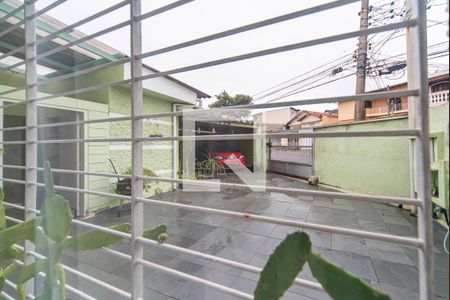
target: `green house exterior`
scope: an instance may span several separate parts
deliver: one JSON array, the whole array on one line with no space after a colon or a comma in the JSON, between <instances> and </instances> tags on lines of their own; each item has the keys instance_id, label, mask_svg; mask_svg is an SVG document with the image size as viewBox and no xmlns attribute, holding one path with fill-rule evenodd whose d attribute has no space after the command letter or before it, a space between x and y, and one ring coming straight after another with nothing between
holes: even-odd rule
<instances>
[{"instance_id":1,"label":"green house exterior","mask_svg":"<svg viewBox=\"0 0 450 300\"><path fill-rule=\"evenodd\" d=\"M348 190L369 194L405 197L410 197L410 186L409 141L407 137L353 137L349 138L326 138L316 139L314 146L314 175L319 177L322 183ZM433 200L442 207L449 209L449 183L448 179L449 169L449 141L448 122L449 106L448 102L442 105L431 107L429 111L431 144L433 155L430 169L437 170L439 185L439 196ZM362 131L408 129L408 117L398 117L319 127L313 130L319 132L342 131Z\"/></svg>"},{"instance_id":2,"label":"green house exterior","mask_svg":"<svg viewBox=\"0 0 450 300\"><path fill-rule=\"evenodd\" d=\"M60 97L38 102L39 106L78 112L83 115L84 120L100 119L129 116L131 112L131 93L129 84L96 90L91 92L71 95L67 97ZM94 143L84 143L83 160L84 166L79 169L90 172L114 173L109 157L119 173L124 173L131 165L131 142L96 142ZM178 89L187 96L182 99L148 89L144 83L144 114L151 114L165 112L171 112L180 106L191 107L196 103L197 98L205 96L194 89L171 78L161 78L163 84L170 85L168 91L176 94ZM55 82L40 87L40 97L104 83L122 80L126 77L125 71L126 65L122 65L98 71L91 74ZM174 168L174 158L178 153L177 146L172 142L150 142L144 144L144 168L149 168L161 177L172 177L176 175ZM97 123L83 125L84 137L92 139L115 138L131 138L131 121L126 121ZM103 196L87 194L83 197L77 215L86 216L99 210L116 205L119 201ZM177 128L177 124L173 124L172 116L163 118L144 120L144 136L158 135L172 136ZM85 175L81 187L91 191L114 193L116 179L105 177ZM0 71L0 92L24 85L24 78L23 74L10 71ZM147 191L147 196L157 192L169 191L174 187L170 184L157 182L151 185L151 189ZM24 91L6 94L8 99L12 98L18 101L24 101ZM4 115L19 110L12 107L4 109ZM21 111L15 113L24 115L24 106ZM10 127L5 120L4 127ZM155 72L150 67L147 72Z\"/></svg>"}]
</instances>

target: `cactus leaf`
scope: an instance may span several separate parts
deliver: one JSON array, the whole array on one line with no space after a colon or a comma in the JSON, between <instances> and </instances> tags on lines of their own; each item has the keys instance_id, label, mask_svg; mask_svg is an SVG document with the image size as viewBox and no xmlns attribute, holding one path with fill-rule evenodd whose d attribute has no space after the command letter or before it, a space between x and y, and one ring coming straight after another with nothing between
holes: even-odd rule
<instances>
[{"instance_id":1,"label":"cactus leaf","mask_svg":"<svg viewBox=\"0 0 450 300\"><path fill-rule=\"evenodd\" d=\"M17 284L22 284L29 280L30 279L36 276L38 273L47 269L49 263L48 259L41 259L43 260L39 260L34 263L24 266L18 276L17 280Z\"/></svg>"},{"instance_id":2,"label":"cactus leaf","mask_svg":"<svg viewBox=\"0 0 450 300\"><path fill-rule=\"evenodd\" d=\"M46 235L56 242L59 242L67 238L70 232L72 220L73 218L68 201L61 196L56 194L47 197L43 202L41 210L42 226Z\"/></svg>"},{"instance_id":3,"label":"cactus leaf","mask_svg":"<svg viewBox=\"0 0 450 300\"><path fill-rule=\"evenodd\" d=\"M33 241L34 236L34 232L36 224L36 220L32 219L15 225L7 228L1 231L0 232L0 241L2 241L0 244L0 252L1 252L12 246L14 244L22 241L27 240Z\"/></svg>"},{"instance_id":4,"label":"cactus leaf","mask_svg":"<svg viewBox=\"0 0 450 300\"><path fill-rule=\"evenodd\" d=\"M55 194L55 192L53 178L51 170L51 166L49 161L45 161L44 164L44 172L43 170L45 188L47 196L51 196Z\"/></svg>"},{"instance_id":5,"label":"cactus leaf","mask_svg":"<svg viewBox=\"0 0 450 300\"><path fill-rule=\"evenodd\" d=\"M5 277L10 273L14 271L17 267L17 264L16 263L12 263L3 270L3 276Z\"/></svg>"},{"instance_id":6,"label":"cactus leaf","mask_svg":"<svg viewBox=\"0 0 450 300\"><path fill-rule=\"evenodd\" d=\"M66 284L65 276L65 272L61 264L59 263L56 265L56 269L59 282L59 290L58 288L59 294L59 299L62 300L66 299L65 292L65 282Z\"/></svg>"},{"instance_id":7,"label":"cactus leaf","mask_svg":"<svg viewBox=\"0 0 450 300\"><path fill-rule=\"evenodd\" d=\"M50 167L50 163L47 161L44 165L44 178L47 197L44 201L41 208L42 226L48 237L57 242L59 242L67 238L70 232L72 220L73 218L68 201L60 195L55 194L53 179Z\"/></svg>"},{"instance_id":8,"label":"cactus leaf","mask_svg":"<svg viewBox=\"0 0 450 300\"><path fill-rule=\"evenodd\" d=\"M390 300L390 297L374 289L366 283L348 273L344 270L334 265L319 255L312 252L308 260L309 265L313 275L321 284L327 293L335 300L357 300L361 299L370 300Z\"/></svg>"},{"instance_id":9,"label":"cactus leaf","mask_svg":"<svg viewBox=\"0 0 450 300\"><path fill-rule=\"evenodd\" d=\"M156 240L161 243L167 240L167 236L166 232L167 230L167 226L163 224L151 229L145 230L143 234L143 237L148 238L146 239Z\"/></svg>"},{"instance_id":10,"label":"cactus leaf","mask_svg":"<svg viewBox=\"0 0 450 300\"><path fill-rule=\"evenodd\" d=\"M286 290L291 286L299 272L301 271L311 251L311 242L307 234L302 232L294 232L286 237L275 250L269 259L260 275L260 279L254 292L254 300L275 300L280 299Z\"/></svg>"},{"instance_id":11,"label":"cactus leaf","mask_svg":"<svg viewBox=\"0 0 450 300\"><path fill-rule=\"evenodd\" d=\"M76 251L91 250L96 249L110 245L119 242L124 238L108 233L102 231L94 230L77 235L66 240L61 245L63 249L67 250ZM131 229L131 224L117 224L107 228L119 231L129 233Z\"/></svg>"}]
</instances>

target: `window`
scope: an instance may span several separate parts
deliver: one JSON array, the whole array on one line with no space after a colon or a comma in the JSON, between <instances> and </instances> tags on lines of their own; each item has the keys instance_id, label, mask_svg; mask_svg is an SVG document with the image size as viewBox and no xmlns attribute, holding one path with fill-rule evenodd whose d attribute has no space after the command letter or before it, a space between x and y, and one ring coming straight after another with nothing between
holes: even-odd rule
<instances>
[{"instance_id":1,"label":"window","mask_svg":"<svg viewBox=\"0 0 450 300\"><path fill-rule=\"evenodd\" d=\"M365 108L372 108L372 101L365 101Z\"/></svg>"},{"instance_id":2,"label":"window","mask_svg":"<svg viewBox=\"0 0 450 300\"><path fill-rule=\"evenodd\" d=\"M430 87L430 92L433 93L444 91L448 91L449 89L449 83L447 80L446 82L442 82L434 84Z\"/></svg>"}]
</instances>

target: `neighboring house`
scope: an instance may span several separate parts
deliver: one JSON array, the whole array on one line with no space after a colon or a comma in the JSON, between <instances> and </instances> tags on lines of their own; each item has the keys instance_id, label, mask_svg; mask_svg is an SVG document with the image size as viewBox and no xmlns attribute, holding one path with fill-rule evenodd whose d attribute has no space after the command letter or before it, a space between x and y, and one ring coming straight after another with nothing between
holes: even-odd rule
<instances>
[{"instance_id":1,"label":"neighboring house","mask_svg":"<svg viewBox=\"0 0 450 300\"><path fill-rule=\"evenodd\" d=\"M66 48L39 60L38 72L41 81L67 74L67 78L40 85L38 98L57 94L62 96L38 102L39 123L56 123L68 121L104 119L131 115L131 91L128 83L89 89L88 87L122 81L130 77L130 63L119 63L127 58L124 54L96 40L90 40L75 46ZM131 142L97 142L95 143L52 143L39 145L39 166L45 160L49 160L54 168L109 173L113 172L108 157L113 160L119 172L125 172L131 164ZM210 96L170 76L165 76L143 81L144 93L144 114L150 114L176 111L184 107L191 108L196 105L198 99ZM131 136L131 121L93 123L82 126L62 126L39 130L39 139L119 138ZM176 143L168 142L144 144L144 167L150 168L160 176L169 177L176 176L176 165L178 150ZM55 178L56 184L99 192L113 192L114 185L109 178L84 175L61 174ZM62 192L70 201L71 208L77 216L83 216L113 204L111 199L95 195L70 192ZM15 58L0 61L0 92L25 85L23 67L10 70L9 66L21 61L24 57L22 52L17 52ZM171 136L178 132L178 124L170 117L144 120L144 136ZM0 113L4 127L25 126L25 107L21 105L5 108ZM85 36L77 30L59 33L56 39L38 44L38 54L54 49ZM5 146L7 151L1 156L1 165L25 165L25 145L19 144ZM43 15L36 21L38 40L67 26L49 15ZM1 37L0 53L7 53L24 44L24 29L20 27ZM4 186L7 196L14 202L23 202L24 196L23 185L5 182ZM25 96L25 90L0 96L0 103L22 102ZM0 17L14 10L20 3L14 0L0 1ZM2 168L4 178L24 180L24 171L12 168ZM3 131L3 140L25 140L25 130ZM104 64L115 64L115 65L82 75L70 77L73 72ZM0 32L10 27L15 18L10 18L0 24ZM143 75L154 74L158 71L144 64ZM160 184L161 190L169 190L173 186L169 184ZM38 203L42 201L43 191L38 189ZM16 18L23 19L23 14L19 13ZM82 92L71 91L87 88Z\"/></svg>"},{"instance_id":2,"label":"neighboring house","mask_svg":"<svg viewBox=\"0 0 450 300\"><path fill-rule=\"evenodd\" d=\"M306 128L318 126L323 125L328 125L333 124L338 122L338 116L336 113L327 111L323 112L318 112L305 110L301 110L286 124L286 128L289 129Z\"/></svg>"},{"instance_id":3,"label":"neighboring house","mask_svg":"<svg viewBox=\"0 0 450 300\"><path fill-rule=\"evenodd\" d=\"M402 115L406 115L408 111L408 101L407 97L387 99L377 99L369 101L365 101L365 111L366 119L370 119L383 118ZM431 107L443 104L449 102L449 73L436 75L429 78L429 106ZM354 117L355 101L338 102L338 114L339 122L350 122L354 121ZM375 92L407 90L407 83L400 83L386 88L371 91L368 93Z\"/></svg>"},{"instance_id":4,"label":"neighboring house","mask_svg":"<svg viewBox=\"0 0 450 300\"><path fill-rule=\"evenodd\" d=\"M299 132L308 132L311 128L319 126L328 125L334 124L338 122L338 117L336 111L332 110L328 110L324 112L318 112L306 110L298 110L297 114L295 115L283 126L284 130ZM283 138L279 139L272 139L272 146L305 146L310 147L312 144L312 138Z\"/></svg>"},{"instance_id":5,"label":"neighboring house","mask_svg":"<svg viewBox=\"0 0 450 300\"><path fill-rule=\"evenodd\" d=\"M286 107L288 108L283 108L272 110L261 112L253 116L255 123L262 124L265 132L273 132L278 131L284 129L286 123L296 115L300 110L292 107Z\"/></svg>"}]
</instances>

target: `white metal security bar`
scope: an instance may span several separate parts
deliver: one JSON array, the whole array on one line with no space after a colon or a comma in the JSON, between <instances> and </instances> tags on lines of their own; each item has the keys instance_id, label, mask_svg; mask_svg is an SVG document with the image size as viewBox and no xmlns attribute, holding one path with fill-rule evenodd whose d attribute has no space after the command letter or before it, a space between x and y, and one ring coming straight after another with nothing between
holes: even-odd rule
<instances>
[{"instance_id":1,"label":"white metal security bar","mask_svg":"<svg viewBox=\"0 0 450 300\"><path fill-rule=\"evenodd\" d=\"M25 219L33 218L39 212L36 208L36 188L44 185L37 181L37 174L43 169L37 166L37 144L61 143L132 142L132 175L118 175L106 173L56 169L54 173L130 178L133 184L132 195L127 196L56 185L57 190L105 196L132 201L132 234L123 233L75 219L76 224L117 235L130 241L132 248L131 256L108 248L108 253L130 260L132 271L132 292L128 293L68 266L63 267L68 271L127 298L143 299L143 267L156 269L199 283L243 299L252 299L252 295L144 260L143 245L150 245L224 264L248 271L259 273L261 269L234 261L169 244L160 244L142 237L144 205L157 205L266 222L391 242L417 248L419 252L419 270L420 300L433 299L433 266L432 259L433 247L430 192L430 180L427 173L429 166L429 151L427 98L426 29L425 4L423 0L408 0L409 20L368 29L355 31L215 60L147 75L142 74L142 59L234 35L346 5L358 0L339 0L228 30L144 53L142 51L142 21L189 3L193 0L177 1L147 13L141 14L141 0L129 0L123 1L37 40L35 19L68 0L57 0L41 10L36 12L34 1L28 1L0 19L2 23L23 10L25 18L0 33L0 38L23 25L25 26L25 38L24 45L0 56L3 60L25 50L25 60L7 67L11 70L25 64L26 70L26 85L0 92L2 101L13 102L0 105L0 109L22 105L26 106L26 125L0 129L2 133L15 130L26 130L26 141L0 141L1 145L26 144L26 166L0 165L0 168L25 169L25 180L2 178L2 182L11 182L25 185L25 206L5 202L10 207L25 210ZM200 201L194 205L169 202L143 197L143 180L154 180L185 184L218 185L214 182L148 177L142 175L143 146L145 142L225 139L229 140L286 137L332 138L347 137L374 137L379 136L401 136L414 138L414 162L417 166L416 181L417 197L406 198L327 192L275 187L264 187L267 191L296 193L302 195L345 199L377 203L409 204L418 207L418 237L405 237L337 227L219 209L215 209L202 206ZM279 103L270 103L240 106L230 109L258 109L343 101L362 101L380 98L409 97L410 110L414 111L414 120L408 130L315 133L216 135L203 136L143 137L143 120L152 118L175 117L186 114L195 116L196 112L178 112L151 114L144 114L142 81L165 76L318 45L395 29L408 28L408 90L404 91L298 100ZM116 86L130 83L132 92L131 102L132 112L130 117L111 118L44 124L37 123L37 103L56 98ZM37 71L38 60L126 26L130 26L131 48L130 57L37 82ZM57 126L83 125L131 120L132 138L108 139L82 139L38 140L37 130ZM40 97L37 92L37 87L47 83L79 76L126 63L132 63L131 78ZM126 6L130 7L130 19L97 32L40 54L36 54L36 46L56 38L61 34ZM28 255L27 264L33 256L39 260L43 257L34 251L32 244L27 243L24 248ZM296 278L295 283L311 288L321 289L317 283ZM92 297L68 285L67 289L86 299L92 299ZM23 90L27 93L25 101L14 98L11 94ZM258 187L244 184L220 183L220 185L240 188ZM26 292L33 294L32 284ZM22 221L8 217L13 223ZM7 281L7 285L14 287L14 283Z\"/></svg>"}]
</instances>

